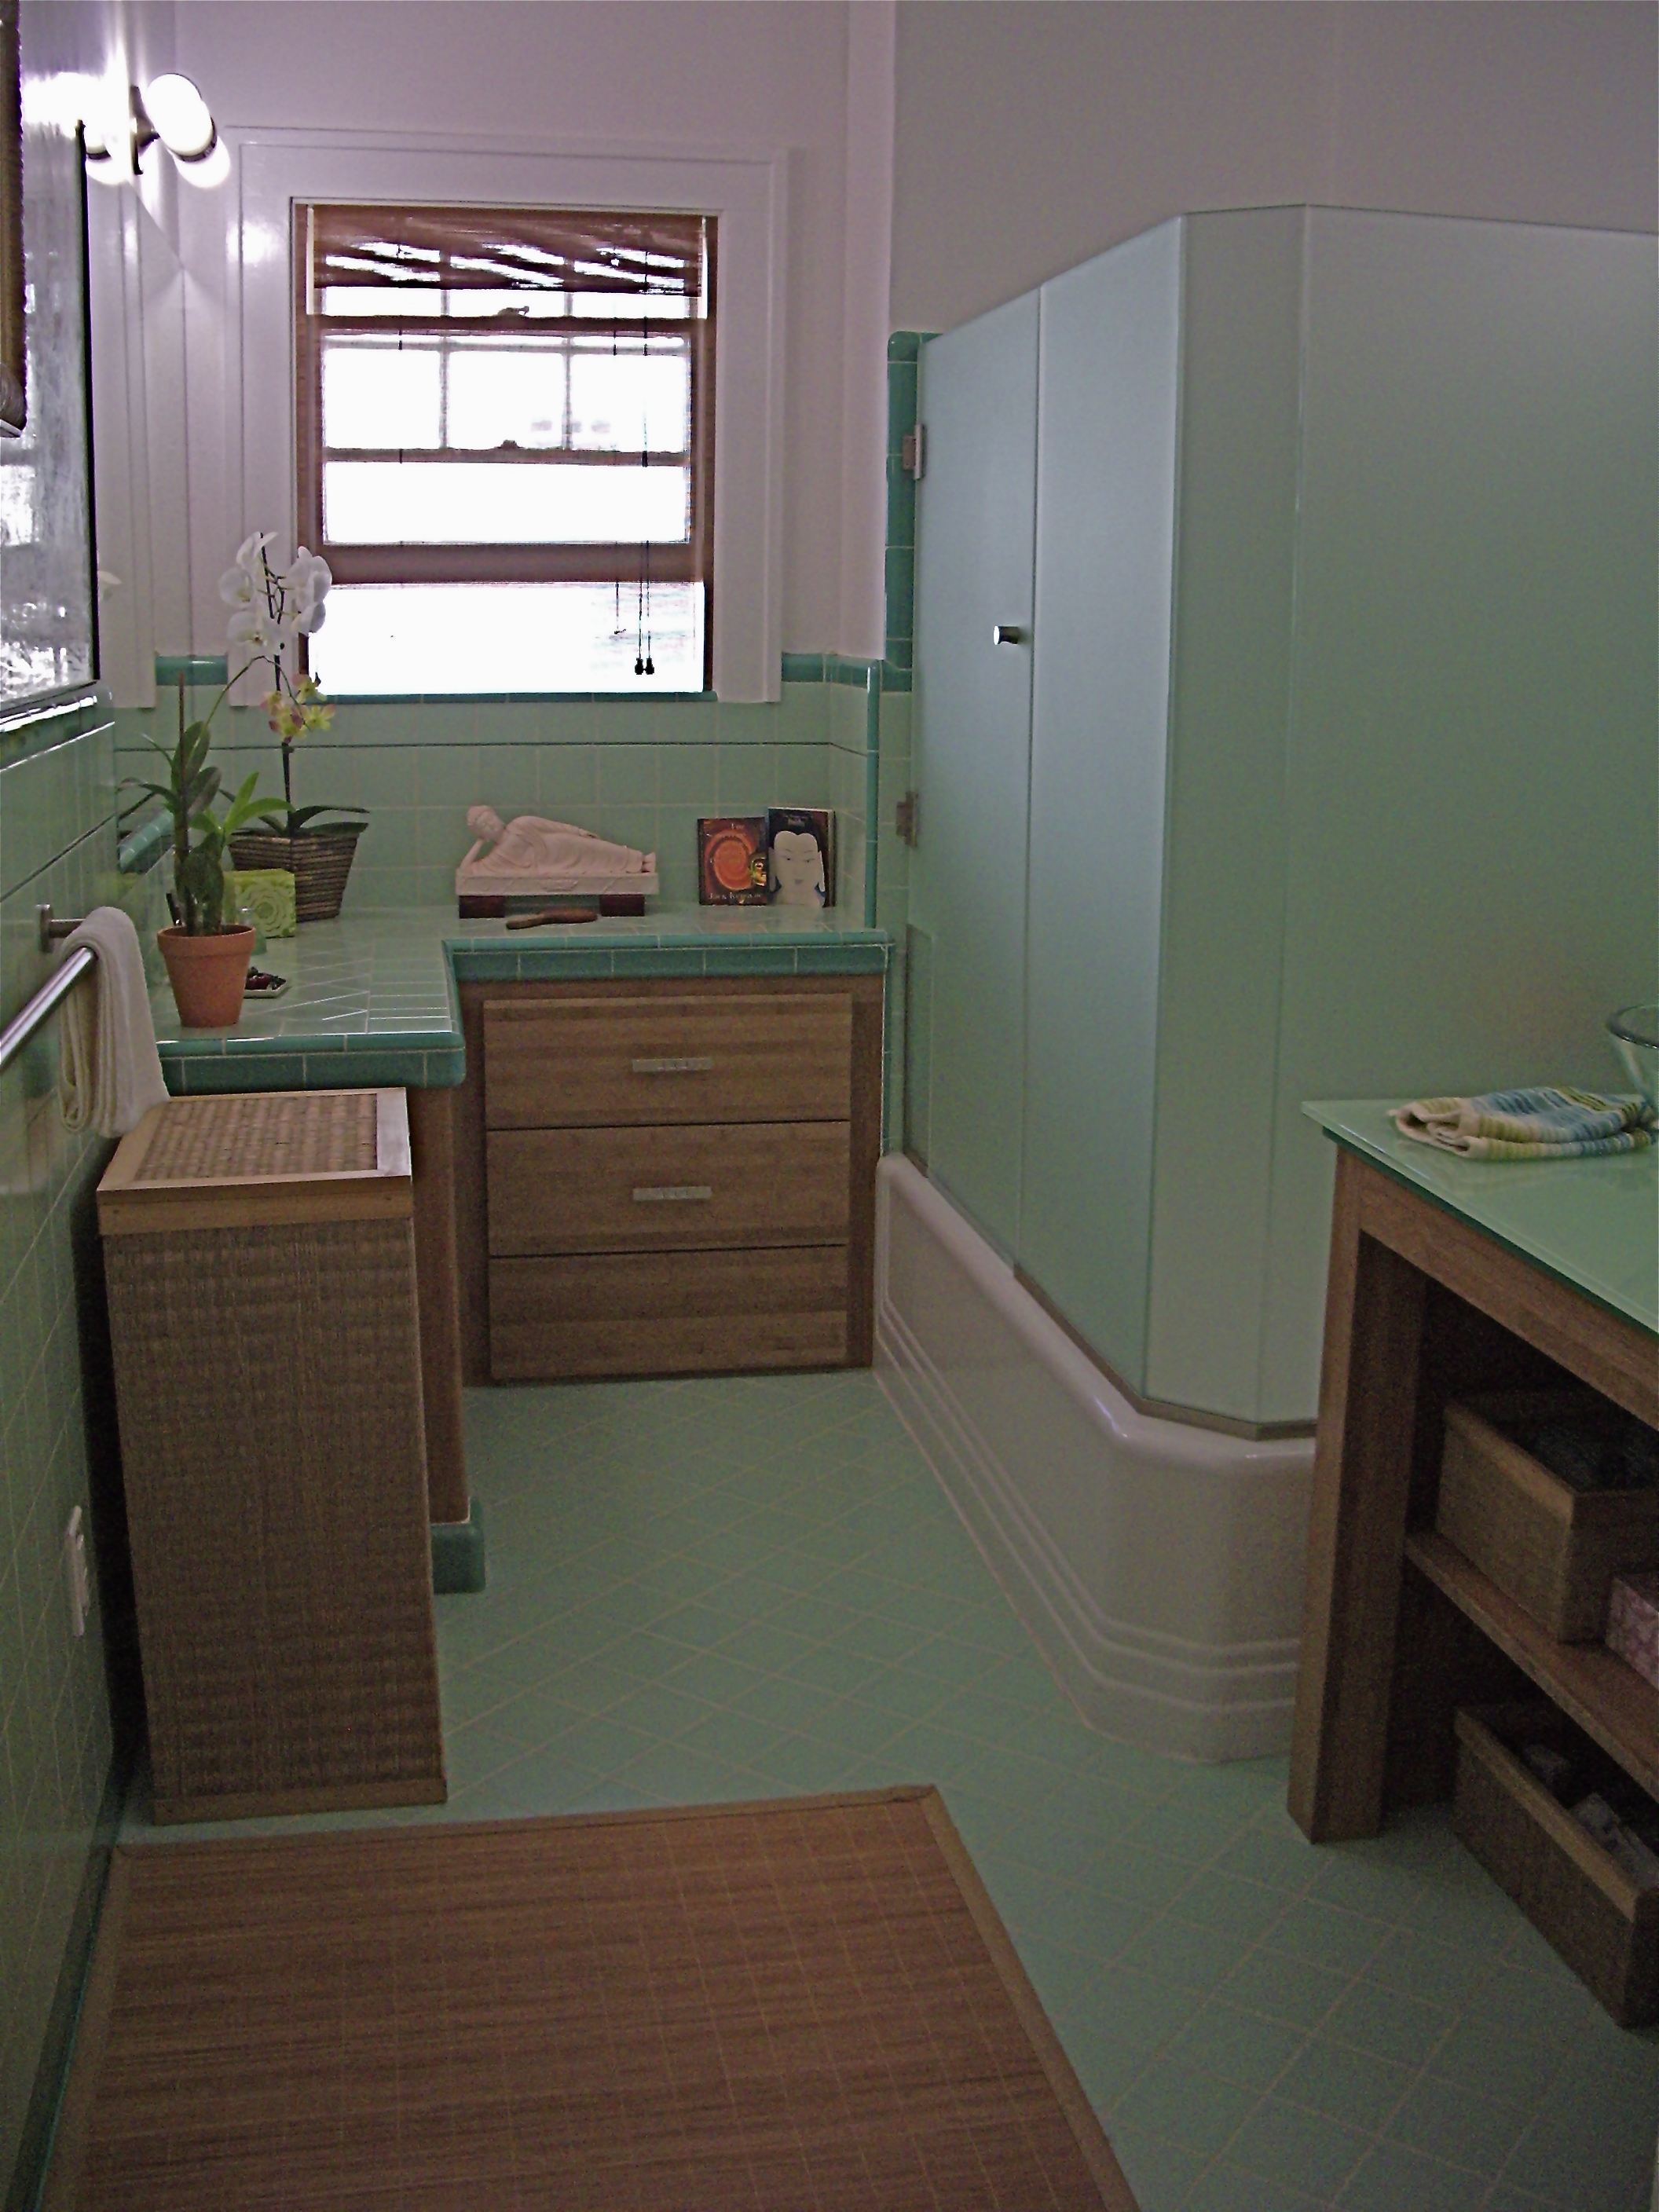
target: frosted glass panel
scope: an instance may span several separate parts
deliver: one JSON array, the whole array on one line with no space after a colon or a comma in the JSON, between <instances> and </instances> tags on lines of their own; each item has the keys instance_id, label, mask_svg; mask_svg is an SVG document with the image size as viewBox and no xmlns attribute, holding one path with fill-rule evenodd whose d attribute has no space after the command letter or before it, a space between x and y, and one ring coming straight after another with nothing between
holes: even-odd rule
<instances>
[{"instance_id":1,"label":"frosted glass panel","mask_svg":"<svg viewBox=\"0 0 1659 2212\"><path fill-rule=\"evenodd\" d=\"M646 629L637 584L337 585L330 594L325 627L309 642L312 669L330 694L599 690L629 692L700 691L703 683L703 586L652 586ZM633 665L647 640L656 673L636 678Z\"/></svg>"},{"instance_id":2,"label":"frosted glass panel","mask_svg":"<svg viewBox=\"0 0 1659 2212\"><path fill-rule=\"evenodd\" d=\"M690 409L690 363L684 354L611 356L603 353L576 352L569 363L571 442L579 447L623 451L683 452L688 449Z\"/></svg>"},{"instance_id":3,"label":"frosted glass panel","mask_svg":"<svg viewBox=\"0 0 1659 2212\"><path fill-rule=\"evenodd\" d=\"M682 454L689 449L691 397L690 347L678 334L606 337L588 335L477 337L447 332L392 337L372 332L325 338L322 356L323 441L330 451L420 448L491 450L505 446Z\"/></svg>"},{"instance_id":4,"label":"frosted glass panel","mask_svg":"<svg viewBox=\"0 0 1659 2212\"><path fill-rule=\"evenodd\" d=\"M1024 1153L1018 1259L1064 1316L1133 1388L1142 1388L1149 1258L1176 442L1182 229L1171 223L1042 287L1036 627L1038 647L1032 710Z\"/></svg>"},{"instance_id":5,"label":"frosted glass panel","mask_svg":"<svg viewBox=\"0 0 1659 2212\"><path fill-rule=\"evenodd\" d=\"M921 799L921 831L911 880L913 915L933 939L929 1094L924 1115L929 1171L1006 1255L1015 1248L1019 1210L1019 1122L1024 1025L1026 787L1030 711L1032 550L1035 512L1037 302L1034 293L924 347L921 364L921 412L927 434L927 469L919 489L916 616L915 772ZM998 623L1024 633L1018 643L993 642Z\"/></svg>"},{"instance_id":6,"label":"frosted glass panel","mask_svg":"<svg viewBox=\"0 0 1659 2212\"><path fill-rule=\"evenodd\" d=\"M329 461L323 471L325 542L340 544L574 544L686 543L690 482L686 469L600 465L381 461Z\"/></svg>"},{"instance_id":7,"label":"frosted glass panel","mask_svg":"<svg viewBox=\"0 0 1659 2212\"><path fill-rule=\"evenodd\" d=\"M617 319L619 295L614 291L570 294L477 289L422 294L403 290L382 292L368 288L323 286L318 293L321 314L362 319L374 316L431 315L434 320L510 313L538 321L584 318ZM630 322L649 318L651 323L688 319L697 312L699 302L685 295L626 295L626 313Z\"/></svg>"},{"instance_id":8,"label":"frosted glass panel","mask_svg":"<svg viewBox=\"0 0 1659 2212\"><path fill-rule=\"evenodd\" d=\"M441 358L435 349L328 345L322 356L322 397L326 437L333 448L435 448L443 442Z\"/></svg>"}]
</instances>

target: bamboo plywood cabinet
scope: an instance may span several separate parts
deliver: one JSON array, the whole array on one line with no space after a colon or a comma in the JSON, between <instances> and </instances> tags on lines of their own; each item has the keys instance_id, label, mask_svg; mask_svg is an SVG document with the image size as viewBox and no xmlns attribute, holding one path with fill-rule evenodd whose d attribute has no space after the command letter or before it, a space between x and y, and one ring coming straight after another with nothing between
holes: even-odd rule
<instances>
[{"instance_id":1,"label":"bamboo plywood cabinet","mask_svg":"<svg viewBox=\"0 0 1659 2212\"><path fill-rule=\"evenodd\" d=\"M121 1142L99 1192L157 1820L161 1821L441 1801L445 1790L434 1629L410 1148L402 1091L259 1093L167 1102Z\"/></svg>"},{"instance_id":2,"label":"bamboo plywood cabinet","mask_svg":"<svg viewBox=\"0 0 1659 2212\"><path fill-rule=\"evenodd\" d=\"M435 1523L462 1522L469 1519L470 1504L462 1414L461 1340L457 1286L453 1089L416 1088L407 1093L412 1155L415 1244L417 1265L429 1516Z\"/></svg>"},{"instance_id":3,"label":"bamboo plywood cabinet","mask_svg":"<svg viewBox=\"0 0 1659 2212\"><path fill-rule=\"evenodd\" d=\"M883 988L879 977L822 977L464 986L461 997L470 1073L457 1101L456 1186L464 1370L469 1382L869 1364L872 1328L874 1172L879 1146Z\"/></svg>"},{"instance_id":4,"label":"bamboo plywood cabinet","mask_svg":"<svg viewBox=\"0 0 1659 2212\"><path fill-rule=\"evenodd\" d=\"M738 1370L846 1362L848 1342L848 1255L845 1244L789 1249L501 1260L491 1269L491 1322L495 1375L502 1381L538 1378L551 1359L569 1377L616 1376L652 1371Z\"/></svg>"},{"instance_id":5,"label":"bamboo plywood cabinet","mask_svg":"<svg viewBox=\"0 0 1659 2212\"><path fill-rule=\"evenodd\" d=\"M849 1119L853 1006L849 996L785 993L774 987L746 995L664 996L647 1000L574 996L559 1001L484 1001L489 1124L492 1129L641 1124L844 1121Z\"/></svg>"},{"instance_id":6,"label":"bamboo plywood cabinet","mask_svg":"<svg viewBox=\"0 0 1659 2212\"><path fill-rule=\"evenodd\" d=\"M1599 1646L1559 1644L1433 1530L1446 1405L1474 1391L1589 1386L1649 1425L1659 1427L1659 1348L1650 1333L1544 1270L1344 1146L1339 1149L1303 1647L1291 1771L1290 1811L1311 1839L1329 1842L1376 1834L1389 1806L1446 1792L1453 1766L1452 1712L1459 1704L1540 1688L1650 1793L1659 1790L1659 1692Z\"/></svg>"}]
</instances>

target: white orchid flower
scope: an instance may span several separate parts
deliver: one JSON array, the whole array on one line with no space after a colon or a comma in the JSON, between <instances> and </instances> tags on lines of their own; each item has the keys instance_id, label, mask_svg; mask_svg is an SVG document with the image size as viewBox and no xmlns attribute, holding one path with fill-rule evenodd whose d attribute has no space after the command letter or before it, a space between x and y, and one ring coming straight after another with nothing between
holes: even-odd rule
<instances>
[{"instance_id":1,"label":"white orchid flower","mask_svg":"<svg viewBox=\"0 0 1659 2212\"><path fill-rule=\"evenodd\" d=\"M275 542L275 532L256 532L248 535L239 548L235 556L235 566L253 574L264 548Z\"/></svg>"},{"instance_id":2,"label":"white orchid flower","mask_svg":"<svg viewBox=\"0 0 1659 2212\"><path fill-rule=\"evenodd\" d=\"M320 598L295 617L295 628L300 635L307 636L315 635L324 624L326 616L326 608Z\"/></svg>"},{"instance_id":3,"label":"white orchid flower","mask_svg":"<svg viewBox=\"0 0 1659 2212\"><path fill-rule=\"evenodd\" d=\"M297 548L295 562L281 577L282 589L302 608L307 609L320 603L332 585L332 576L327 564L321 557L312 554L302 544Z\"/></svg>"},{"instance_id":4,"label":"white orchid flower","mask_svg":"<svg viewBox=\"0 0 1659 2212\"><path fill-rule=\"evenodd\" d=\"M228 638L232 644L242 646L252 655L269 653L276 644L276 629L264 605L249 605L235 609L227 626Z\"/></svg>"},{"instance_id":5,"label":"white orchid flower","mask_svg":"<svg viewBox=\"0 0 1659 2212\"><path fill-rule=\"evenodd\" d=\"M234 608L247 605L252 602L256 587L256 580L250 571L240 567L233 567L223 573L219 580L218 591L223 603Z\"/></svg>"}]
</instances>

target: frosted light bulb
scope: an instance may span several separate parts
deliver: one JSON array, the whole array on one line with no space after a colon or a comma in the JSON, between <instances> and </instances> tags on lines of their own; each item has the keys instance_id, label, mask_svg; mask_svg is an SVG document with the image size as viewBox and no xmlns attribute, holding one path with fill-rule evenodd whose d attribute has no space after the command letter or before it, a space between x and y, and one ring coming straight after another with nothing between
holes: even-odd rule
<instances>
[{"instance_id":1,"label":"frosted light bulb","mask_svg":"<svg viewBox=\"0 0 1659 2212\"><path fill-rule=\"evenodd\" d=\"M144 106L161 142L180 163L198 161L210 155L216 142L216 131L211 113L199 90L189 78L176 73L166 73L151 81L145 91Z\"/></svg>"},{"instance_id":2,"label":"frosted light bulb","mask_svg":"<svg viewBox=\"0 0 1659 2212\"><path fill-rule=\"evenodd\" d=\"M225 182L230 177L232 166L228 150L224 143L216 139L208 155L180 163L179 173L185 181L199 189L213 189Z\"/></svg>"}]
</instances>

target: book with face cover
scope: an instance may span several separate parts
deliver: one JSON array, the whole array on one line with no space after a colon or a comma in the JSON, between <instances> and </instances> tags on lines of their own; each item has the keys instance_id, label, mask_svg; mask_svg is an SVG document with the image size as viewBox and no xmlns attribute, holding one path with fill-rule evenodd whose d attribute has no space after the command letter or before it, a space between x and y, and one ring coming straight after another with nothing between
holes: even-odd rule
<instances>
[{"instance_id":1,"label":"book with face cover","mask_svg":"<svg viewBox=\"0 0 1659 2212\"><path fill-rule=\"evenodd\" d=\"M830 810L774 808L768 811L766 830L769 890L772 904L818 909L835 904L835 815Z\"/></svg>"}]
</instances>

